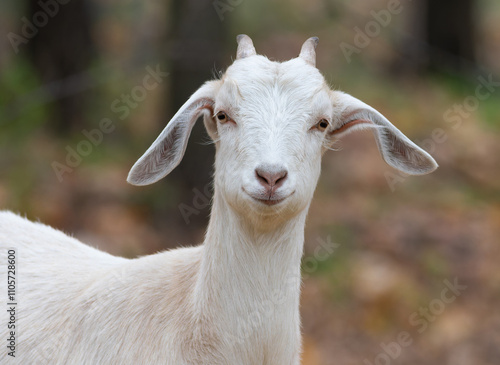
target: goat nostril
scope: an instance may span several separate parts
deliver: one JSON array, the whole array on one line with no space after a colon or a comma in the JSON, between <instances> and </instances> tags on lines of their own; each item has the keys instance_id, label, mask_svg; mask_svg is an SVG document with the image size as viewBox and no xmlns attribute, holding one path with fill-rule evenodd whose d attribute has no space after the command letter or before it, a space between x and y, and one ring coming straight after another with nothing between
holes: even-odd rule
<instances>
[{"instance_id":1,"label":"goat nostril","mask_svg":"<svg viewBox=\"0 0 500 365\"><path fill-rule=\"evenodd\" d=\"M262 185L271 187L275 186L279 186L285 181L288 174L286 170L271 171L258 168L254 171L256 172L256 176L259 181Z\"/></svg>"},{"instance_id":2,"label":"goat nostril","mask_svg":"<svg viewBox=\"0 0 500 365\"><path fill-rule=\"evenodd\" d=\"M283 171L281 172L280 172L276 179L274 184L276 185L280 185L284 182L287 177L287 171Z\"/></svg>"},{"instance_id":3,"label":"goat nostril","mask_svg":"<svg viewBox=\"0 0 500 365\"><path fill-rule=\"evenodd\" d=\"M258 170L260 169L256 169L256 176L260 183L266 185L270 185L270 184L269 180L265 177L265 173L261 171Z\"/></svg>"}]
</instances>

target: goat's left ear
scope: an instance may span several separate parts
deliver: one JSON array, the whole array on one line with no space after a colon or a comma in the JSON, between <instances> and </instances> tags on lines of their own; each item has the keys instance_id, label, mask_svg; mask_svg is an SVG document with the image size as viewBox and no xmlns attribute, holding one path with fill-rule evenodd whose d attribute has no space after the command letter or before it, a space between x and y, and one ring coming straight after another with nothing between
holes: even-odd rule
<instances>
[{"instance_id":1,"label":"goat's left ear","mask_svg":"<svg viewBox=\"0 0 500 365\"><path fill-rule=\"evenodd\" d=\"M134 165L130 171L127 180L130 184L137 185L149 185L159 180L167 175L179 164L183 157L192 128L199 117L204 114L210 117L213 112L214 99L217 85L217 81L211 81L206 83L198 89L178 111L150 147Z\"/></svg>"},{"instance_id":2,"label":"goat's left ear","mask_svg":"<svg viewBox=\"0 0 500 365\"><path fill-rule=\"evenodd\" d=\"M425 151L419 147L410 140L375 109L355 98L345 93L338 91L332 91L331 97L334 111L334 130L329 134L333 138L338 138L353 131L367 128L372 129L375 136L379 150L384 160L393 167L405 173L412 175L421 175L429 173L435 170L438 166L434 159Z\"/></svg>"}]
</instances>

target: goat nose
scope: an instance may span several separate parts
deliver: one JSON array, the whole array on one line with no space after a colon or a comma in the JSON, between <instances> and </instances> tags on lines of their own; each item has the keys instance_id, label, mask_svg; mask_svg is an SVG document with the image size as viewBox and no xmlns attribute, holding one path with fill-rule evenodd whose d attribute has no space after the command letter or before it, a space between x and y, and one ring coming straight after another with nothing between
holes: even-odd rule
<instances>
[{"instance_id":1,"label":"goat nose","mask_svg":"<svg viewBox=\"0 0 500 365\"><path fill-rule=\"evenodd\" d=\"M276 188L282 185L286 179L288 174L287 170L281 167L277 168L273 167L274 168L264 167L259 167L255 169L257 178L262 185L267 188L271 188L275 187Z\"/></svg>"}]
</instances>

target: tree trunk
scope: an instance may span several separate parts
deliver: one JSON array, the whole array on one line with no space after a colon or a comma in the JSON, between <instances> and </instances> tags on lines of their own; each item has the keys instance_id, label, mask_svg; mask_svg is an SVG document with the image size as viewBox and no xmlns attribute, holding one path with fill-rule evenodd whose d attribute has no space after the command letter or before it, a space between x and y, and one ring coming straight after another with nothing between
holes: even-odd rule
<instances>
[{"instance_id":1,"label":"tree trunk","mask_svg":"<svg viewBox=\"0 0 500 365\"><path fill-rule=\"evenodd\" d=\"M167 112L168 117L172 116L184 103L194 91L206 81L214 78L214 73L222 68L225 46L225 23L219 19L211 1L199 0L174 0L172 4L172 13L173 23L169 36L172 45L169 54L171 99L170 108ZM169 183L175 182L176 188L179 193L179 201L193 208L194 188L204 193L211 184L215 149L209 142L209 138L200 119L193 129L188 147L181 163L169 176ZM190 223L197 227L205 227L208 221L209 208L208 204L199 214L190 216ZM211 201L211 196L207 196L206 200Z\"/></svg>"},{"instance_id":2,"label":"tree trunk","mask_svg":"<svg viewBox=\"0 0 500 365\"><path fill-rule=\"evenodd\" d=\"M427 41L429 45L428 63L430 70L454 69L457 71L463 71L475 64L474 35L474 0L445 0L435 1L427 0L426 24L427 36Z\"/></svg>"},{"instance_id":3,"label":"tree trunk","mask_svg":"<svg viewBox=\"0 0 500 365\"><path fill-rule=\"evenodd\" d=\"M94 52L90 29L90 16L89 5L86 0L72 0L64 4L54 3L58 5L58 8L53 7L48 10L40 8L39 0L28 0L28 19L32 19L36 13L45 13L48 17L47 25L38 28L38 32L27 44L29 55L46 88L50 94L50 98L54 99L54 114L48 124L55 133L63 135L71 131L78 131L83 127L87 96L84 91L88 86L89 81L84 73L90 65Z\"/></svg>"},{"instance_id":4,"label":"tree trunk","mask_svg":"<svg viewBox=\"0 0 500 365\"><path fill-rule=\"evenodd\" d=\"M400 36L398 46L400 53L404 56L404 60L397 60L392 66L391 72L395 71L409 73L435 71L453 73L451 74L462 73L469 74L476 71L475 45L474 0L446 0L436 1L426 0L406 4L408 11L403 14L406 18L403 31Z\"/></svg>"}]
</instances>

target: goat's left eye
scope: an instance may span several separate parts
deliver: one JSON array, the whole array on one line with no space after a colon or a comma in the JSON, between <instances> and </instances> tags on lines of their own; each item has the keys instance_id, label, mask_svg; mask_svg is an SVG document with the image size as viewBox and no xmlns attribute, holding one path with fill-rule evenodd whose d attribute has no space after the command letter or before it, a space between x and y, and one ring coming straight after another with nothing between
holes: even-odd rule
<instances>
[{"instance_id":1,"label":"goat's left eye","mask_svg":"<svg viewBox=\"0 0 500 365\"><path fill-rule=\"evenodd\" d=\"M326 130L329 126L329 122L325 119L321 119L315 126L318 130L322 132Z\"/></svg>"}]
</instances>

